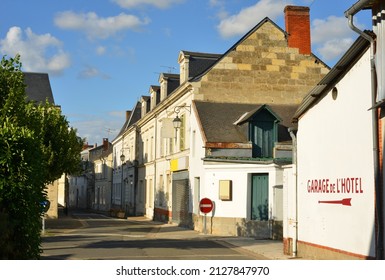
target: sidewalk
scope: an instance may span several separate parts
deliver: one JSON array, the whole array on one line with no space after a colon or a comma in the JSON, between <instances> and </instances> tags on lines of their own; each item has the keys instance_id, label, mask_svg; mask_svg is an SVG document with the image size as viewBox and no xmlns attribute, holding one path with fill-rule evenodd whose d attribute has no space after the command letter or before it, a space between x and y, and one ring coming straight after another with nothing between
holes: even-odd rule
<instances>
[{"instance_id":1,"label":"sidewalk","mask_svg":"<svg viewBox=\"0 0 385 280\"><path fill-rule=\"evenodd\" d=\"M243 251L252 254L261 255L270 260L287 260L294 259L290 256L283 254L283 242L279 240L257 240L249 237L217 236L208 234L204 234L193 230L180 227L174 224L170 224L154 221L142 216L140 217L128 217L127 220L131 222L150 223L157 226L148 234L148 238L171 239L196 239L211 240L235 250ZM80 228L84 226L81 221L72 217L70 212L69 216L62 215L57 219L46 219L46 230L53 234L67 232ZM107 218L115 219L108 216L105 217Z\"/></svg>"}]
</instances>

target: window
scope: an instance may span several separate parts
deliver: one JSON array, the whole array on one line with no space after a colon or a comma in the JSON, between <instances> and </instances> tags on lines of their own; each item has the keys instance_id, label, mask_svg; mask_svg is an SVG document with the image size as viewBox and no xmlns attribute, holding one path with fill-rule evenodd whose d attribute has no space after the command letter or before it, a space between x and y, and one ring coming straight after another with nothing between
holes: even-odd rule
<instances>
[{"instance_id":1,"label":"window","mask_svg":"<svg viewBox=\"0 0 385 280\"><path fill-rule=\"evenodd\" d=\"M158 181L159 187L157 191L158 205L161 206L161 207L166 205L165 192L164 188L163 175L159 175L159 183Z\"/></svg>"},{"instance_id":2,"label":"window","mask_svg":"<svg viewBox=\"0 0 385 280\"><path fill-rule=\"evenodd\" d=\"M181 114L181 126L179 130L179 138L180 136L179 143L179 147L180 151L184 150L185 148L185 138L186 122L186 118L184 113L182 116Z\"/></svg>"},{"instance_id":3,"label":"window","mask_svg":"<svg viewBox=\"0 0 385 280\"><path fill-rule=\"evenodd\" d=\"M277 141L277 136L278 124L279 120L276 116L272 114L270 110L265 109L261 110L256 114L249 120L249 139L252 143L252 157L257 158L273 158L273 150L274 146Z\"/></svg>"},{"instance_id":4,"label":"window","mask_svg":"<svg viewBox=\"0 0 385 280\"><path fill-rule=\"evenodd\" d=\"M194 211L195 209L194 213L198 215L199 215L200 211L199 207L200 197L200 177L195 177L194 180L194 196L193 194L194 200L194 206L195 204Z\"/></svg>"}]
</instances>

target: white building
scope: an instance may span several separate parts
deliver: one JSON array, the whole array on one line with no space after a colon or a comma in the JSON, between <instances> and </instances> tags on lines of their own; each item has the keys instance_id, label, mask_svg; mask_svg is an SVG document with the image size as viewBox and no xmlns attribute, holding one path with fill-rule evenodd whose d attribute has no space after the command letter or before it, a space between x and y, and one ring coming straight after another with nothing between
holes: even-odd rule
<instances>
[{"instance_id":1,"label":"white building","mask_svg":"<svg viewBox=\"0 0 385 280\"><path fill-rule=\"evenodd\" d=\"M213 212L209 214L209 227L211 233L216 234L242 236L252 236L258 238L282 238L282 229L283 211L282 207L283 165L291 161L291 146L288 128L291 124L291 119L297 107L296 105L275 105L253 104L218 103L194 101L193 106L196 120L192 121L192 127L194 134L192 160L190 171L194 179L193 197L196 198L194 211L196 219L194 224L197 229L202 229L202 218L199 214L199 199L205 197L210 198L214 203L215 207Z\"/></svg>"},{"instance_id":2,"label":"white building","mask_svg":"<svg viewBox=\"0 0 385 280\"><path fill-rule=\"evenodd\" d=\"M373 151L373 135L374 125L370 108L372 108L370 58L370 43L361 36L329 73L305 98L294 117L298 119L296 171L297 178L287 191L288 201L296 202L287 204L289 208L296 207L296 211L290 208L286 227L285 238L288 245L296 241L297 247L292 249L300 255L318 258L375 258L375 173ZM298 224L297 231L292 229Z\"/></svg>"},{"instance_id":3,"label":"white building","mask_svg":"<svg viewBox=\"0 0 385 280\"><path fill-rule=\"evenodd\" d=\"M385 6L379 1L360 0L345 13L352 29L361 35L329 73L304 99L295 116L298 126L297 136L292 138L297 142L294 164L285 170L284 196L284 236L285 252L295 255L320 259L383 259L384 242L383 183L380 179L383 173L382 167L383 157L382 111L384 96L384 91L382 75L383 63L381 58L384 54L383 41L383 13ZM354 25L353 16L362 9L372 9L373 13L374 33L361 31Z\"/></svg>"},{"instance_id":4,"label":"white building","mask_svg":"<svg viewBox=\"0 0 385 280\"><path fill-rule=\"evenodd\" d=\"M94 183L88 191L88 198L91 205L91 209L99 211L107 212L111 209L111 205L112 173L112 146L108 139L104 137L103 144L90 149L89 152L89 158L93 168L94 179Z\"/></svg>"},{"instance_id":5,"label":"white building","mask_svg":"<svg viewBox=\"0 0 385 280\"><path fill-rule=\"evenodd\" d=\"M126 164L118 158L123 152L126 160L138 160L133 169L138 173L134 184L137 209L150 218L202 230L202 215L199 209L200 198L207 196L215 202L215 208L211 215L210 233L229 235L243 235L259 237L279 237L279 226L282 230L282 162L276 159L290 156L290 144L277 142L290 140L287 122L304 96L330 69L311 53L309 7L288 6L285 10L290 35L266 17L223 54L212 54L184 51L179 52L180 75L162 73L159 78L159 87L151 85L149 96L140 98L141 114L139 121L126 127L123 133L114 142L114 186L119 190L119 185L124 187L125 171L119 173L119 166ZM295 37L301 37L305 43L298 45ZM262 182L261 190L257 186L257 182ZM134 148L127 154L132 142ZM226 129L232 129L230 134Z\"/></svg>"}]
</instances>

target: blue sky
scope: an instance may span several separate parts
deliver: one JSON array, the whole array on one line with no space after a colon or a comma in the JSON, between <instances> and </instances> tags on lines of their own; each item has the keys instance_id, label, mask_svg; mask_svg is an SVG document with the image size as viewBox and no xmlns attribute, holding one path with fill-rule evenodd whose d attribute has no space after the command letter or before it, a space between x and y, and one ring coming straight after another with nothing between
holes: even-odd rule
<instances>
[{"instance_id":1,"label":"blue sky","mask_svg":"<svg viewBox=\"0 0 385 280\"><path fill-rule=\"evenodd\" d=\"M246 33L267 16L284 29L283 10L287 4L306 6L310 6L312 46L312 51L331 67L356 38L357 34L349 29L344 13L356 0L212 0L69 0L63 1L41 0L2 0L2 7L0 11L0 54L11 57L20 52L24 71L49 73L52 88L56 105L61 105L63 113L73 127L77 128L79 136L86 139L90 144L101 143L104 137L114 138L124 122L125 110L131 110L140 97L148 94L150 85L157 85L159 74L163 72L179 73L178 56L180 50L214 53L224 53ZM371 29L369 12L358 13L354 22L363 29Z\"/></svg>"}]
</instances>

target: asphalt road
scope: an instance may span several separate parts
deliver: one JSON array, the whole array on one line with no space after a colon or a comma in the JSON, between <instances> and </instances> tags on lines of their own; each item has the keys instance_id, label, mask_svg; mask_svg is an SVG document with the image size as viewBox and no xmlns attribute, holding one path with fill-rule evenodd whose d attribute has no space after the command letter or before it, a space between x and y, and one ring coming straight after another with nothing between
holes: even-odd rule
<instances>
[{"instance_id":1,"label":"asphalt road","mask_svg":"<svg viewBox=\"0 0 385 280\"><path fill-rule=\"evenodd\" d=\"M264 259L263 256L249 253L230 246L217 237L200 234L194 231L185 229L172 225L157 223L140 218L118 219L108 217L99 214L76 212L67 217L54 220L46 220L42 246L43 252L40 259L47 260L121 260L247 260Z\"/></svg>"}]
</instances>

